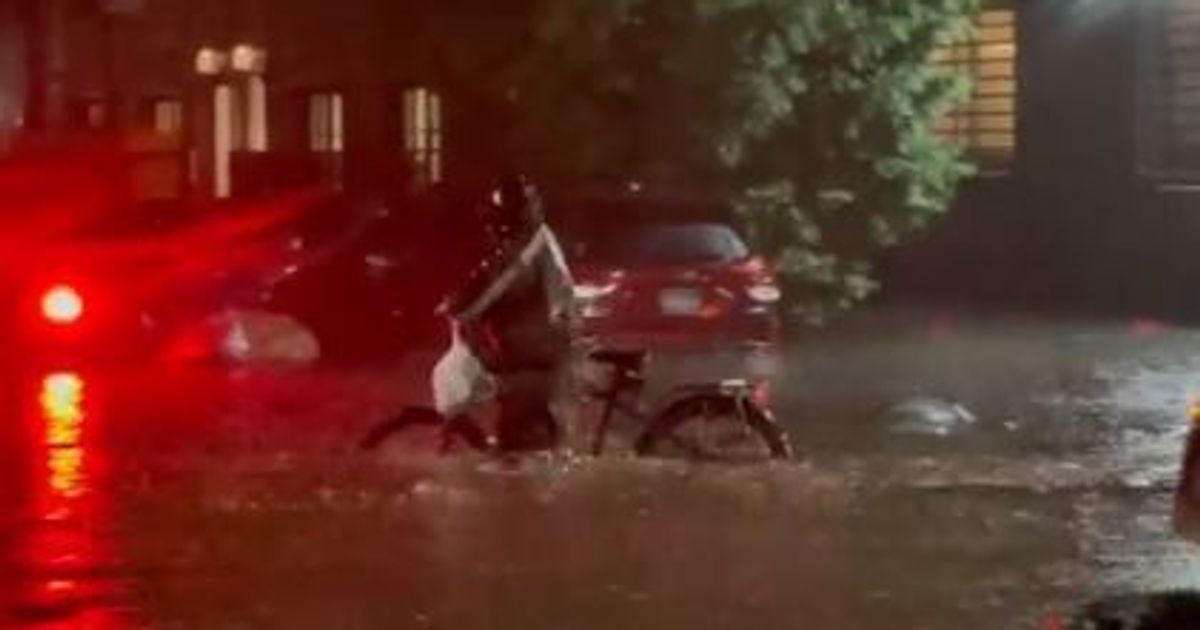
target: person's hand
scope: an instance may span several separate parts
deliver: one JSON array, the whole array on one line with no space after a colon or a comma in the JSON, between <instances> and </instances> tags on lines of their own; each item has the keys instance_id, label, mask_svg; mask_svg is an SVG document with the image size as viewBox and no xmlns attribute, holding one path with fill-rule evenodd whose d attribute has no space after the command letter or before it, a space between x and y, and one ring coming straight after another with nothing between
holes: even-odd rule
<instances>
[{"instance_id":1,"label":"person's hand","mask_svg":"<svg viewBox=\"0 0 1200 630\"><path fill-rule=\"evenodd\" d=\"M577 333L582 329L583 323L582 313L574 302L570 302L563 306L553 310L552 317L553 323L573 335Z\"/></svg>"}]
</instances>

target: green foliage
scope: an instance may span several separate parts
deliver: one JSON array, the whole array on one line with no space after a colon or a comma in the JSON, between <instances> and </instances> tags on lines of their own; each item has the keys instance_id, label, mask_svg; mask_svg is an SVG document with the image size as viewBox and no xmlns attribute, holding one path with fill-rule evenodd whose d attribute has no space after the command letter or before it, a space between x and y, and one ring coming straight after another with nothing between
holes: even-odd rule
<instances>
[{"instance_id":1,"label":"green foliage","mask_svg":"<svg viewBox=\"0 0 1200 630\"><path fill-rule=\"evenodd\" d=\"M719 182L736 190L737 205L757 246L774 258L789 281L794 302L812 317L850 307L876 290L871 261L877 253L923 230L950 204L959 180L971 171L957 148L934 133L935 120L969 93L966 80L927 62L938 42L967 33L979 0L542 0L534 11L533 44L516 68L511 97L519 114L513 145L528 168L549 179L601 176Z\"/></svg>"},{"instance_id":2,"label":"green foliage","mask_svg":"<svg viewBox=\"0 0 1200 630\"><path fill-rule=\"evenodd\" d=\"M730 92L727 82L736 76L728 43L713 38L704 26L697 4L690 0L543 0L529 53L517 71L515 100L520 112L514 147L527 166L545 177L570 179L586 176L662 179L716 173L723 169L708 150L713 129L721 126L732 111L720 111Z\"/></svg>"}]
</instances>

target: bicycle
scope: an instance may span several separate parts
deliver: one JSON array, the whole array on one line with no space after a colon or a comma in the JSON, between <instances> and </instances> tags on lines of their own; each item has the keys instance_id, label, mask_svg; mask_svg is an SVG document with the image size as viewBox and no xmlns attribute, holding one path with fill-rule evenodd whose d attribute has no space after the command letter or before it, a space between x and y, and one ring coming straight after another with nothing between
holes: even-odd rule
<instances>
[{"instance_id":1,"label":"bicycle","mask_svg":"<svg viewBox=\"0 0 1200 630\"><path fill-rule=\"evenodd\" d=\"M643 398L646 380L644 375L649 355L646 351L597 350L586 353L588 360L613 371L605 385L593 385L584 392L584 396L603 404L588 447L593 456L604 454L615 415L619 412L639 422L643 427L633 444L633 453L643 457L680 457L695 461L747 462L792 459L793 450L787 434L764 403L757 399L758 386L744 379L679 385L673 388L647 411L638 404ZM445 418L432 409L410 407L394 418L373 429L360 444L364 450L374 450L394 436L432 429L436 453L449 454L461 443L476 451L496 455L502 454L495 439L475 420L467 417Z\"/></svg>"}]
</instances>

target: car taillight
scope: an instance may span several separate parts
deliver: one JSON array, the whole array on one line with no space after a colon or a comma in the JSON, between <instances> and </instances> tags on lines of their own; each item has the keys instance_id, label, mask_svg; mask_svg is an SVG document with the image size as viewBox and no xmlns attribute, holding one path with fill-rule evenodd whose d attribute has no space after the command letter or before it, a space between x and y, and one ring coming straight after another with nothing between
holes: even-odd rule
<instances>
[{"instance_id":1,"label":"car taillight","mask_svg":"<svg viewBox=\"0 0 1200 630\"><path fill-rule=\"evenodd\" d=\"M1057 614L1050 614L1043 618L1040 627L1041 630L1063 630L1067 627L1063 617Z\"/></svg>"},{"instance_id":2,"label":"car taillight","mask_svg":"<svg viewBox=\"0 0 1200 630\"><path fill-rule=\"evenodd\" d=\"M773 304L779 302L782 298L782 293L778 286L771 284L760 284L747 288L746 292L749 298L756 302L764 304Z\"/></svg>"},{"instance_id":3,"label":"car taillight","mask_svg":"<svg viewBox=\"0 0 1200 630\"><path fill-rule=\"evenodd\" d=\"M621 282L624 278L624 272L617 270L601 271L585 270L579 274L574 289L576 299L587 302L599 300L610 296L619 290Z\"/></svg>"},{"instance_id":4,"label":"car taillight","mask_svg":"<svg viewBox=\"0 0 1200 630\"><path fill-rule=\"evenodd\" d=\"M771 276L771 271L770 266L765 259L760 256L752 256L744 261L738 266L738 270L743 274L752 278L761 278Z\"/></svg>"},{"instance_id":5,"label":"car taillight","mask_svg":"<svg viewBox=\"0 0 1200 630\"><path fill-rule=\"evenodd\" d=\"M575 285L574 290L575 297L580 300L588 301L597 300L601 298L606 297L616 292L618 288L617 282L610 282L605 284L585 283L580 283Z\"/></svg>"},{"instance_id":6,"label":"car taillight","mask_svg":"<svg viewBox=\"0 0 1200 630\"><path fill-rule=\"evenodd\" d=\"M41 302L41 312L45 320L56 325L70 325L79 321L84 315L85 307L84 300L78 291L72 286L61 284L52 287L43 294Z\"/></svg>"}]
</instances>

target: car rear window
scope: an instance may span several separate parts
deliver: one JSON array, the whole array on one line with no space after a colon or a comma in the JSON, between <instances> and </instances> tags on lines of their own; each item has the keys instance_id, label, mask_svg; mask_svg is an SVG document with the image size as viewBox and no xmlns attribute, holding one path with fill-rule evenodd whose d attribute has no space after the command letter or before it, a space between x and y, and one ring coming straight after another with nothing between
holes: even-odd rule
<instances>
[{"instance_id":1,"label":"car rear window","mask_svg":"<svg viewBox=\"0 0 1200 630\"><path fill-rule=\"evenodd\" d=\"M678 266L728 263L746 258L749 254L747 247L740 237L728 226L708 223L657 225L605 235L594 243L584 246L584 257L591 262L624 266Z\"/></svg>"}]
</instances>

